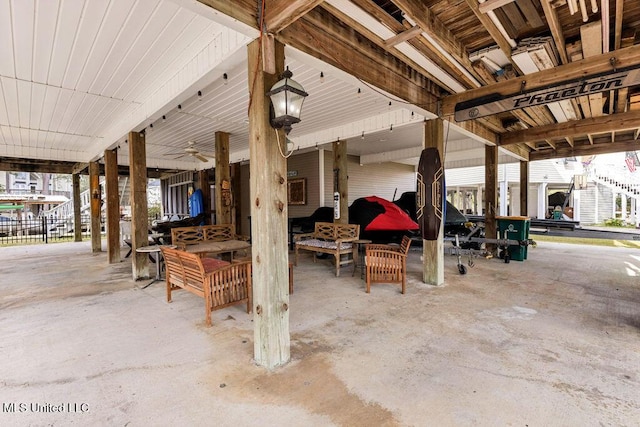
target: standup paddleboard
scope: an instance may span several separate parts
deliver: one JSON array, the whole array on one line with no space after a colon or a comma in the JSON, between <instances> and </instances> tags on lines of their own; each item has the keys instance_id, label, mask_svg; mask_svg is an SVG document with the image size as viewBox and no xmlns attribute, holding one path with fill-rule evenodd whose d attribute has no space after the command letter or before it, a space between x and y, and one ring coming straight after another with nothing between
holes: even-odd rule
<instances>
[{"instance_id":1,"label":"standup paddleboard","mask_svg":"<svg viewBox=\"0 0 640 427\"><path fill-rule=\"evenodd\" d=\"M417 218L423 240L437 240L440 228L444 215L445 186L444 183L444 169L441 163L439 152L437 148L432 147L426 148L422 151L418 167L417 180L416 207Z\"/></svg>"}]
</instances>

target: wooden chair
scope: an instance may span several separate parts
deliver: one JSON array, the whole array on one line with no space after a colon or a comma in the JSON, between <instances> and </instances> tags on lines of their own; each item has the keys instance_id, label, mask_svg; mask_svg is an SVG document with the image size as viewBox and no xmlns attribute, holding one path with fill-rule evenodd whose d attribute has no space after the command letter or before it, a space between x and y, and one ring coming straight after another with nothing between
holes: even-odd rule
<instances>
[{"instance_id":1,"label":"wooden chair","mask_svg":"<svg viewBox=\"0 0 640 427\"><path fill-rule=\"evenodd\" d=\"M379 244L370 244L366 245L366 254L365 258L366 274L366 292L370 294L370 288L372 283L396 283L401 284L401 293L404 294L406 287L406 260L411 242L410 237L404 236L400 246L395 246Z\"/></svg>"}]
</instances>

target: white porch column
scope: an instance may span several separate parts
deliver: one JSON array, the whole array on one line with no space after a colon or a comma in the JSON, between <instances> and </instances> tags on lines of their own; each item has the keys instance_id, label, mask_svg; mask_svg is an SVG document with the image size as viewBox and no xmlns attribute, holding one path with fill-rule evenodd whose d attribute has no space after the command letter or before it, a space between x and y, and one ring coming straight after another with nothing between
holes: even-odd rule
<instances>
[{"instance_id":1,"label":"white porch column","mask_svg":"<svg viewBox=\"0 0 640 427\"><path fill-rule=\"evenodd\" d=\"M541 183L538 185L537 206L537 218L542 219L546 219L547 198L546 193L547 187L547 183Z\"/></svg>"},{"instance_id":2,"label":"white porch column","mask_svg":"<svg viewBox=\"0 0 640 427\"><path fill-rule=\"evenodd\" d=\"M620 192L621 200L621 219L624 221L626 221L627 217L627 197L625 194L621 193Z\"/></svg>"},{"instance_id":3,"label":"white porch column","mask_svg":"<svg viewBox=\"0 0 640 427\"><path fill-rule=\"evenodd\" d=\"M500 196L499 203L499 213L502 217L507 215L508 196L508 184L506 180L504 180L499 183L499 198Z\"/></svg>"},{"instance_id":4,"label":"white porch column","mask_svg":"<svg viewBox=\"0 0 640 427\"><path fill-rule=\"evenodd\" d=\"M581 211L580 202L581 198L580 198L582 190L574 190L573 193L573 220L579 222L580 220L580 209Z\"/></svg>"},{"instance_id":5,"label":"white porch column","mask_svg":"<svg viewBox=\"0 0 640 427\"><path fill-rule=\"evenodd\" d=\"M478 184L477 188L475 204L475 210L476 215L483 215L483 186Z\"/></svg>"}]
</instances>

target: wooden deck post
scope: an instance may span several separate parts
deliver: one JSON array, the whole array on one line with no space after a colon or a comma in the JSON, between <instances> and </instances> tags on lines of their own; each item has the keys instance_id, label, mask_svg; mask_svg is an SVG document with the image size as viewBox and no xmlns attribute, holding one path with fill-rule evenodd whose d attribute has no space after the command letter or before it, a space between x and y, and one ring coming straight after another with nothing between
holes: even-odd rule
<instances>
[{"instance_id":1,"label":"wooden deck post","mask_svg":"<svg viewBox=\"0 0 640 427\"><path fill-rule=\"evenodd\" d=\"M99 180L99 165L97 161L95 162L90 162L89 165L90 210L91 222L91 231L92 253L101 252L101 226L100 222L101 206L101 192Z\"/></svg>"},{"instance_id":2,"label":"wooden deck post","mask_svg":"<svg viewBox=\"0 0 640 427\"><path fill-rule=\"evenodd\" d=\"M208 169L198 171L198 188L202 191L203 201L202 199L205 216L205 224L213 224L212 220L211 201L211 192L209 180L210 173Z\"/></svg>"},{"instance_id":3,"label":"wooden deck post","mask_svg":"<svg viewBox=\"0 0 640 427\"><path fill-rule=\"evenodd\" d=\"M270 100L266 93L279 79L279 75L284 71L284 45L275 41L275 54L276 74L271 75L264 72L259 38L248 45L248 80L250 96L249 109L250 183L253 285L254 339L254 358L256 363L270 369L286 364L290 359L288 271L287 224L288 211L287 202L287 161L280 153L277 144L284 148L286 144L284 131L279 130L279 141L269 121Z\"/></svg>"},{"instance_id":4,"label":"wooden deck post","mask_svg":"<svg viewBox=\"0 0 640 427\"><path fill-rule=\"evenodd\" d=\"M246 234L242 228L243 221L242 220L242 196L241 198L242 191L241 168L241 163L239 162L231 165L232 186L232 201L233 205L232 210L232 219L236 226L236 233L243 235Z\"/></svg>"},{"instance_id":5,"label":"wooden deck post","mask_svg":"<svg viewBox=\"0 0 640 427\"><path fill-rule=\"evenodd\" d=\"M132 257L132 272L134 280L149 277L149 262L147 253L137 253L135 249L148 245L148 220L147 189L146 152L144 133L135 132L129 132L128 138L129 154L131 208L131 214L132 218L131 223Z\"/></svg>"},{"instance_id":6,"label":"wooden deck post","mask_svg":"<svg viewBox=\"0 0 640 427\"><path fill-rule=\"evenodd\" d=\"M215 134L215 183L216 189L215 194L216 204L216 224L227 224L231 223L231 212L232 206L230 168L229 167L229 133L218 131Z\"/></svg>"},{"instance_id":7,"label":"wooden deck post","mask_svg":"<svg viewBox=\"0 0 640 427\"><path fill-rule=\"evenodd\" d=\"M347 147L347 141L342 141L338 140L332 144L334 159L334 198L336 191L339 195L340 211L340 218L334 220L335 223L349 224L348 199L348 170Z\"/></svg>"},{"instance_id":8,"label":"wooden deck post","mask_svg":"<svg viewBox=\"0 0 640 427\"><path fill-rule=\"evenodd\" d=\"M73 205L74 219L74 242L82 242L82 219L81 215L80 186L80 175L77 173L73 173L72 176Z\"/></svg>"},{"instance_id":9,"label":"wooden deck post","mask_svg":"<svg viewBox=\"0 0 640 427\"><path fill-rule=\"evenodd\" d=\"M493 239L497 238L497 229L496 216L497 206L498 166L498 146L485 145L485 204L484 208L485 212L485 235L487 239ZM492 244L486 244L486 251L494 254L498 245Z\"/></svg>"},{"instance_id":10,"label":"wooden deck post","mask_svg":"<svg viewBox=\"0 0 640 427\"><path fill-rule=\"evenodd\" d=\"M108 259L110 264L120 262L120 248L121 244L120 239L120 220L119 197L117 154L117 149L105 150L104 154L105 164L105 180L106 202L106 217L107 247Z\"/></svg>"},{"instance_id":11,"label":"wooden deck post","mask_svg":"<svg viewBox=\"0 0 640 427\"><path fill-rule=\"evenodd\" d=\"M436 240L423 240L423 278L424 282L431 285L440 286L444 285L444 217ZM444 141L443 120L439 118L424 121L423 144L424 148L434 147L438 149L440 156L440 160L444 171Z\"/></svg>"},{"instance_id":12,"label":"wooden deck post","mask_svg":"<svg viewBox=\"0 0 640 427\"><path fill-rule=\"evenodd\" d=\"M528 217L528 197L529 175L529 161L520 161L520 215L523 216Z\"/></svg>"}]
</instances>

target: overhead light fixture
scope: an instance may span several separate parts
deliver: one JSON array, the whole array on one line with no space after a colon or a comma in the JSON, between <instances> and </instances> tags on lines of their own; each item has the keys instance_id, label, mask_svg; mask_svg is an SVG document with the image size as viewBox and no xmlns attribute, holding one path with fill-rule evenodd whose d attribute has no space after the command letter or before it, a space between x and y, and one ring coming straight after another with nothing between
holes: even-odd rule
<instances>
[{"instance_id":1,"label":"overhead light fixture","mask_svg":"<svg viewBox=\"0 0 640 427\"><path fill-rule=\"evenodd\" d=\"M320 77L320 83L324 83L325 77L324 79L324 74L321 70Z\"/></svg>"},{"instance_id":2,"label":"overhead light fixture","mask_svg":"<svg viewBox=\"0 0 640 427\"><path fill-rule=\"evenodd\" d=\"M198 99L200 102L202 99L202 93L199 89L198 93L197 91Z\"/></svg>"},{"instance_id":3,"label":"overhead light fixture","mask_svg":"<svg viewBox=\"0 0 640 427\"><path fill-rule=\"evenodd\" d=\"M166 122L166 117L164 114L162 117L162 122Z\"/></svg>"},{"instance_id":4,"label":"overhead light fixture","mask_svg":"<svg viewBox=\"0 0 640 427\"><path fill-rule=\"evenodd\" d=\"M361 94L361 90L362 89L358 88L357 93L357 97L360 98Z\"/></svg>"},{"instance_id":5,"label":"overhead light fixture","mask_svg":"<svg viewBox=\"0 0 640 427\"><path fill-rule=\"evenodd\" d=\"M227 85L228 81L228 77L227 73L223 73L223 84L226 85Z\"/></svg>"},{"instance_id":6,"label":"overhead light fixture","mask_svg":"<svg viewBox=\"0 0 640 427\"><path fill-rule=\"evenodd\" d=\"M270 118L271 126L276 129L283 128L286 134L289 134L292 125L300 122L300 117L302 105L304 100L308 95L302 86L291 78L293 73L287 68L281 76L281 80L275 83L267 94L271 97L272 115Z\"/></svg>"},{"instance_id":7,"label":"overhead light fixture","mask_svg":"<svg viewBox=\"0 0 640 427\"><path fill-rule=\"evenodd\" d=\"M363 130L361 137L362 140L364 140L365 136L365 134Z\"/></svg>"}]
</instances>

